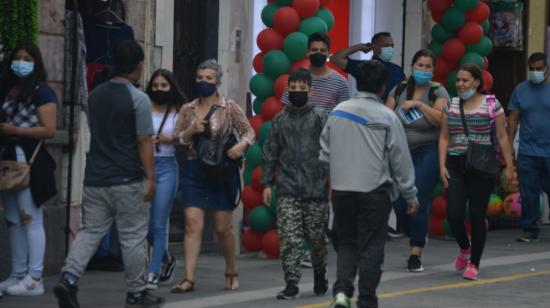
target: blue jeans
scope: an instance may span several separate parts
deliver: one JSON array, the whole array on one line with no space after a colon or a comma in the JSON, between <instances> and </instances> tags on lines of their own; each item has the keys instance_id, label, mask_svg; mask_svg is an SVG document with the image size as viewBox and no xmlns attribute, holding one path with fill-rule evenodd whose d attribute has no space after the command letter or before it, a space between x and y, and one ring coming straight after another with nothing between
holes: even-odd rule
<instances>
[{"instance_id":1,"label":"blue jeans","mask_svg":"<svg viewBox=\"0 0 550 308\"><path fill-rule=\"evenodd\" d=\"M425 247L426 239L428 232L428 225L433 192L439 179L438 156L438 144L430 144L416 148L411 152L415 173L415 184L418 191L417 195L419 202L419 209L416 215L410 216L406 214L407 204L404 199L400 198L396 201L397 205L393 206L399 210L398 217L403 217L403 222L406 232L410 238L410 246L421 247Z\"/></svg>"},{"instance_id":2,"label":"blue jeans","mask_svg":"<svg viewBox=\"0 0 550 308\"><path fill-rule=\"evenodd\" d=\"M521 204L522 208L521 223L523 231L538 237L539 231L537 222L540 218L540 212L539 201L541 190L550 196L550 157L538 157L519 154L517 160L517 164L521 196Z\"/></svg>"},{"instance_id":3,"label":"blue jeans","mask_svg":"<svg viewBox=\"0 0 550 308\"><path fill-rule=\"evenodd\" d=\"M152 255L149 270L149 272L160 273L161 262L166 262L169 254L166 247L167 237L167 226L170 213L178 188L179 166L174 156L170 157L155 157L156 186L156 192L150 208L149 241L152 242Z\"/></svg>"}]
</instances>

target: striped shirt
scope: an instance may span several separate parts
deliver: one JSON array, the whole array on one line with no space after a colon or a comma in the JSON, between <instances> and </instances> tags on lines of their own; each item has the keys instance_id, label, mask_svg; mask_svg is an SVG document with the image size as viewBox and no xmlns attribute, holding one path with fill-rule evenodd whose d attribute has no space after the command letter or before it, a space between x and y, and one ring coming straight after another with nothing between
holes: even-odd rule
<instances>
[{"instance_id":1,"label":"striped shirt","mask_svg":"<svg viewBox=\"0 0 550 308\"><path fill-rule=\"evenodd\" d=\"M317 106L322 108L328 112L332 111L337 104L350 99L349 89L347 81L342 75L331 69L329 74L320 77L318 76L312 75L312 83L313 93L311 94L310 101ZM289 103L287 88L284 92L283 96L281 99L282 103L287 104Z\"/></svg>"},{"instance_id":2,"label":"striped shirt","mask_svg":"<svg viewBox=\"0 0 550 308\"><path fill-rule=\"evenodd\" d=\"M502 107L498 100L495 99L494 109L493 113L490 110L486 98L476 110L464 110L466 121L469 131L469 139L466 135L462 124L460 110L459 106L460 102L459 98L455 97L449 102L449 106L445 106L444 111L446 112L448 119L449 142L448 151L449 155L458 156L466 153L469 142L487 145L491 145L491 113L496 117L504 112Z\"/></svg>"}]
</instances>

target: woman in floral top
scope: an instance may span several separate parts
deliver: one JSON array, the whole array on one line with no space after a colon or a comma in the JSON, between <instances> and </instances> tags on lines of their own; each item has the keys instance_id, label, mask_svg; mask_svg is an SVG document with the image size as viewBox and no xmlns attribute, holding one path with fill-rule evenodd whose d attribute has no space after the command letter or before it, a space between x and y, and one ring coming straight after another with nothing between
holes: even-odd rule
<instances>
[{"instance_id":1,"label":"woman in floral top","mask_svg":"<svg viewBox=\"0 0 550 308\"><path fill-rule=\"evenodd\" d=\"M224 256L226 260L225 285L226 290L235 290L239 287L235 256L235 238L231 229L232 213L236 205L237 194L240 187L240 177L237 170L225 183L215 183L208 180L201 164L197 159L197 147L196 140L204 131L207 125L213 138L218 138L234 132L239 142L227 151L227 156L232 159L240 158L254 141L255 137L254 132L241 108L233 101L227 100L217 92L217 88L221 82L222 70L218 63L214 60L208 60L199 65L196 75L196 90L199 98L181 108L175 130L180 142L186 147L182 181L182 203L185 208L186 229L185 236L185 279L172 289L172 293L180 293L192 291L194 287L195 267L200 250L205 211L214 210L214 221L216 233L222 244ZM208 121L204 121L212 106L218 107Z\"/></svg>"},{"instance_id":2,"label":"woman in floral top","mask_svg":"<svg viewBox=\"0 0 550 308\"><path fill-rule=\"evenodd\" d=\"M512 150L505 129L505 115L500 104L493 95L487 95L483 93L484 88L481 70L477 66L470 64L464 64L457 73L456 86L459 96L452 99L443 111L441 122L441 130L439 142L439 158L440 176L444 186L448 191L447 218L453 234L460 248L460 252L455 261L455 269L460 272L464 271L463 278L471 280L479 280L479 265L486 239L486 211L490 196L494 189L496 174L485 173L466 166L466 154L469 144L473 143L494 146L491 140L491 131L495 125L498 142L504 154L506 165L504 172L507 181L511 181L513 175ZM464 221L467 202L469 204L470 216L472 228L471 237L471 244L467 234ZM469 131L465 131L462 121L461 108L463 108L465 121Z\"/></svg>"}]
</instances>

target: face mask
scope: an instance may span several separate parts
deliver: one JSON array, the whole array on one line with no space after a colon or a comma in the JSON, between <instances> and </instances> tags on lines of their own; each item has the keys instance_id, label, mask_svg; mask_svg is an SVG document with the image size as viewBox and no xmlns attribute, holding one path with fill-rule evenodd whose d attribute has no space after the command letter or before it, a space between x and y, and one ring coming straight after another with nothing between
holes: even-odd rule
<instances>
[{"instance_id":1,"label":"face mask","mask_svg":"<svg viewBox=\"0 0 550 308\"><path fill-rule=\"evenodd\" d=\"M433 76L433 72L431 71L424 71L412 68L412 76L414 80L417 85L425 85L431 80Z\"/></svg>"},{"instance_id":2,"label":"face mask","mask_svg":"<svg viewBox=\"0 0 550 308\"><path fill-rule=\"evenodd\" d=\"M300 107L304 106L308 101L309 97L309 93L306 91L290 91L288 92L289 98L289 100L292 105L299 108Z\"/></svg>"},{"instance_id":3,"label":"face mask","mask_svg":"<svg viewBox=\"0 0 550 308\"><path fill-rule=\"evenodd\" d=\"M379 56L380 60L384 61L385 62L389 62L392 58L394 54L394 48L392 47L383 47L382 49L381 47L381 52Z\"/></svg>"},{"instance_id":4,"label":"face mask","mask_svg":"<svg viewBox=\"0 0 550 308\"><path fill-rule=\"evenodd\" d=\"M309 56L309 59L312 65L316 67L321 67L325 65L327 60L327 55L320 53L314 53Z\"/></svg>"},{"instance_id":5,"label":"face mask","mask_svg":"<svg viewBox=\"0 0 550 308\"><path fill-rule=\"evenodd\" d=\"M11 68L15 75L21 78L29 76L33 71L34 69L34 63L26 61L20 60L13 60L11 64Z\"/></svg>"},{"instance_id":6,"label":"face mask","mask_svg":"<svg viewBox=\"0 0 550 308\"><path fill-rule=\"evenodd\" d=\"M532 83L536 84L540 84L546 79L545 72L543 71L532 71L530 70L528 74L529 79Z\"/></svg>"},{"instance_id":7,"label":"face mask","mask_svg":"<svg viewBox=\"0 0 550 308\"><path fill-rule=\"evenodd\" d=\"M200 97L208 97L212 95L216 92L217 88L216 84L209 83L205 81L199 81L201 82L196 82L195 87L195 89L197 93Z\"/></svg>"},{"instance_id":8,"label":"face mask","mask_svg":"<svg viewBox=\"0 0 550 308\"><path fill-rule=\"evenodd\" d=\"M171 99L171 93L172 92L168 91L155 90L148 93L151 100L156 103L160 105L164 105L168 103Z\"/></svg>"},{"instance_id":9,"label":"face mask","mask_svg":"<svg viewBox=\"0 0 550 308\"><path fill-rule=\"evenodd\" d=\"M471 98L475 93L474 89L472 88L463 93L459 93L459 97L463 100L467 100Z\"/></svg>"}]
</instances>

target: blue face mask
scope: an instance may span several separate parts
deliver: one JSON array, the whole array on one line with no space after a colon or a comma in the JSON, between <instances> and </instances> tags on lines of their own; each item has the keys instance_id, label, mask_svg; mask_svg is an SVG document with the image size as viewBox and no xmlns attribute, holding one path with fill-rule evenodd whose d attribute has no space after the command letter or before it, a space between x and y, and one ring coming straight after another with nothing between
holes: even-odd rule
<instances>
[{"instance_id":1,"label":"blue face mask","mask_svg":"<svg viewBox=\"0 0 550 308\"><path fill-rule=\"evenodd\" d=\"M528 73L528 77L531 82L535 84L540 84L546 79L545 72L543 71L531 71L531 69Z\"/></svg>"},{"instance_id":2,"label":"blue face mask","mask_svg":"<svg viewBox=\"0 0 550 308\"><path fill-rule=\"evenodd\" d=\"M195 89L198 95L202 97L208 97L212 95L216 92L217 88L216 84L214 84L204 81L199 81L201 82L196 82L195 87Z\"/></svg>"},{"instance_id":3,"label":"blue face mask","mask_svg":"<svg viewBox=\"0 0 550 308\"><path fill-rule=\"evenodd\" d=\"M433 72L431 71L424 71L413 68L412 71L412 76L414 80L417 85L425 85L431 80L433 76Z\"/></svg>"},{"instance_id":4,"label":"blue face mask","mask_svg":"<svg viewBox=\"0 0 550 308\"><path fill-rule=\"evenodd\" d=\"M13 60L11 64L11 69L14 73L17 76L21 78L29 76L33 71L34 69L34 64L35 63L26 61L20 60Z\"/></svg>"},{"instance_id":5,"label":"blue face mask","mask_svg":"<svg viewBox=\"0 0 550 308\"><path fill-rule=\"evenodd\" d=\"M462 93L458 93L460 98L463 100L467 100L474 96L475 92L476 91L472 88Z\"/></svg>"},{"instance_id":6,"label":"blue face mask","mask_svg":"<svg viewBox=\"0 0 550 308\"><path fill-rule=\"evenodd\" d=\"M385 61L383 62L388 62L393 58L394 52L394 48L392 47L383 47L382 49L381 47L381 52L379 56L380 60Z\"/></svg>"}]
</instances>

